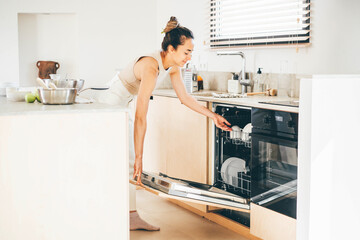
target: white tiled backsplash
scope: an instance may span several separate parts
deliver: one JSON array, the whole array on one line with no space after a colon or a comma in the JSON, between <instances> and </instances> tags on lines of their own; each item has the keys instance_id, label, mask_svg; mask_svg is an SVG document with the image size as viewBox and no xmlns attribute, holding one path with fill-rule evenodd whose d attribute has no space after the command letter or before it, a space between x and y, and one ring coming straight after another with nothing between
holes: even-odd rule
<instances>
[{"instance_id":1,"label":"white tiled backsplash","mask_svg":"<svg viewBox=\"0 0 360 240\"><path fill-rule=\"evenodd\" d=\"M269 79L270 88L277 89L278 93L277 95L280 96L299 97L300 81L301 78L311 78L311 75L284 74L268 73L262 73L264 79ZM232 78L232 72L219 72L203 71L199 71L198 74L203 78L204 84L204 90L211 90L216 91L227 92L227 88L228 80ZM170 78L167 78L158 88L167 89L172 89ZM248 92L253 92L253 86L248 86ZM254 80L254 74L250 72L250 79Z\"/></svg>"}]
</instances>

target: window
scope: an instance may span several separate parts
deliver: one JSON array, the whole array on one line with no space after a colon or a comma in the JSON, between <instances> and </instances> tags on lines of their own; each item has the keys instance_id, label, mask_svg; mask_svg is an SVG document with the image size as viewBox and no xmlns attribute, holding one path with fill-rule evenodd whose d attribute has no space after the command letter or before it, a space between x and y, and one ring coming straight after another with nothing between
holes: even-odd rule
<instances>
[{"instance_id":1,"label":"window","mask_svg":"<svg viewBox=\"0 0 360 240\"><path fill-rule=\"evenodd\" d=\"M248 47L285 46L307 46L310 42L310 0L209 0L210 4L210 39L209 44L211 49L225 49L230 48L239 49Z\"/></svg>"}]
</instances>

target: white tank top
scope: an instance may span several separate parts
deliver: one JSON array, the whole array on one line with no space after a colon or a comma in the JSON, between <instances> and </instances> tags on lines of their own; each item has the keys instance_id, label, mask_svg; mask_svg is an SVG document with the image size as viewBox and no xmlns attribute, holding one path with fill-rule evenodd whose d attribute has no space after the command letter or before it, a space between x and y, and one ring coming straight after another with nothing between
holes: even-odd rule
<instances>
[{"instance_id":1,"label":"white tank top","mask_svg":"<svg viewBox=\"0 0 360 240\"><path fill-rule=\"evenodd\" d=\"M136 78L134 72L134 65L143 57L151 57L155 59L158 63L159 72L158 77L156 84L156 86L159 86L164 80L168 74L171 68L165 70L163 66L162 59L160 54L160 50L157 51L150 54L144 55L143 55L132 60L125 68L120 71L118 75L120 80L128 91L133 95L137 95L139 90L141 80Z\"/></svg>"}]
</instances>

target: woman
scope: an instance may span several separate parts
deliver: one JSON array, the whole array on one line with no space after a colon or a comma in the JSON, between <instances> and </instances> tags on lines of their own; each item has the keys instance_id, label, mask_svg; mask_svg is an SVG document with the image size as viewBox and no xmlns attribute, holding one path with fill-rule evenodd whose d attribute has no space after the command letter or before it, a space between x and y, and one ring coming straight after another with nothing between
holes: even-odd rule
<instances>
[{"instance_id":1,"label":"woman","mask_svg":"<svg viewBox=\"0 0 360 240\"><path fill-rule=\"evenodd\" d=\"M141 185L143 146L146 129L146 117L150 98L155 87L168 73L171 78L172 85L178 97L182 103L191 109L212 119L217 127L227 131L231 130L226 119L202 106L192 97L186 91L182 79L180 69L191 59L191 55L194 47L193 40L193 33L188 29L179 25L178 21L175 17L171 17L164 30L165 36L162 43L162 50L148 55L144 55L135 59L124 69L115 76L109 90L99 101L103 102L120 105L127 108L129 104L137 94L137 100L134 127L134 139L132 139L132 121L130 118L130 152L129 156L130 168L130 173L133 168L132 177L137 179L137 184ZM130 191L130 230L140 229L151 230L160 230L158 228L148 224L140 218L136 211L135 198L135 187L131 184Z\"/></svg>"}]
</instances>

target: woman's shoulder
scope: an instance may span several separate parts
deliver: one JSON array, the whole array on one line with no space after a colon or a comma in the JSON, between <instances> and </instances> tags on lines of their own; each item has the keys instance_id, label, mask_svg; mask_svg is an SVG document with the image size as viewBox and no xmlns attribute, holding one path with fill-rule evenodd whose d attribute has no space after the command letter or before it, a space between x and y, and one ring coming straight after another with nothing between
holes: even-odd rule
<instances>
[{"instance_id":1,"label":"woman's shoulder","mask_svg":"<svg viewBox=\"0 0 360 240\"><path fill-rule=\"evenodd\" d=\"M136 61L138 61L144 58L152 58L156 60L157 61L161 60L161 52L160 50L156 50L156 51L146 53L146 54L139 55L136 59Z\"/></svg>"},{"instance_id":2,"label":"woman's shoulder","mask_svg":"<svg viewBox=\"0 0 360 240\"><path fill-rule=\"evenodd\" d=\"M149 56L145 56L138 60L134 67L134 72L136 76L140 76L141 74L141 72L150 72L148 71L155 72L159 73L159 65L156 59L153 58Z\"/></svg>"},{"instance_id":3,"label":"woman's shoulder","mask_svg":"<svg viewBox=\"0 0 360 240\"><path fill-rule=\"evenodd\" d=\"M149 56L146 56L142 57L142 58L138 60L137 64L142 65L148 67L154 67L154 66L158 67L158 61L155 59Z\"/></svg>"}]
</instances>

